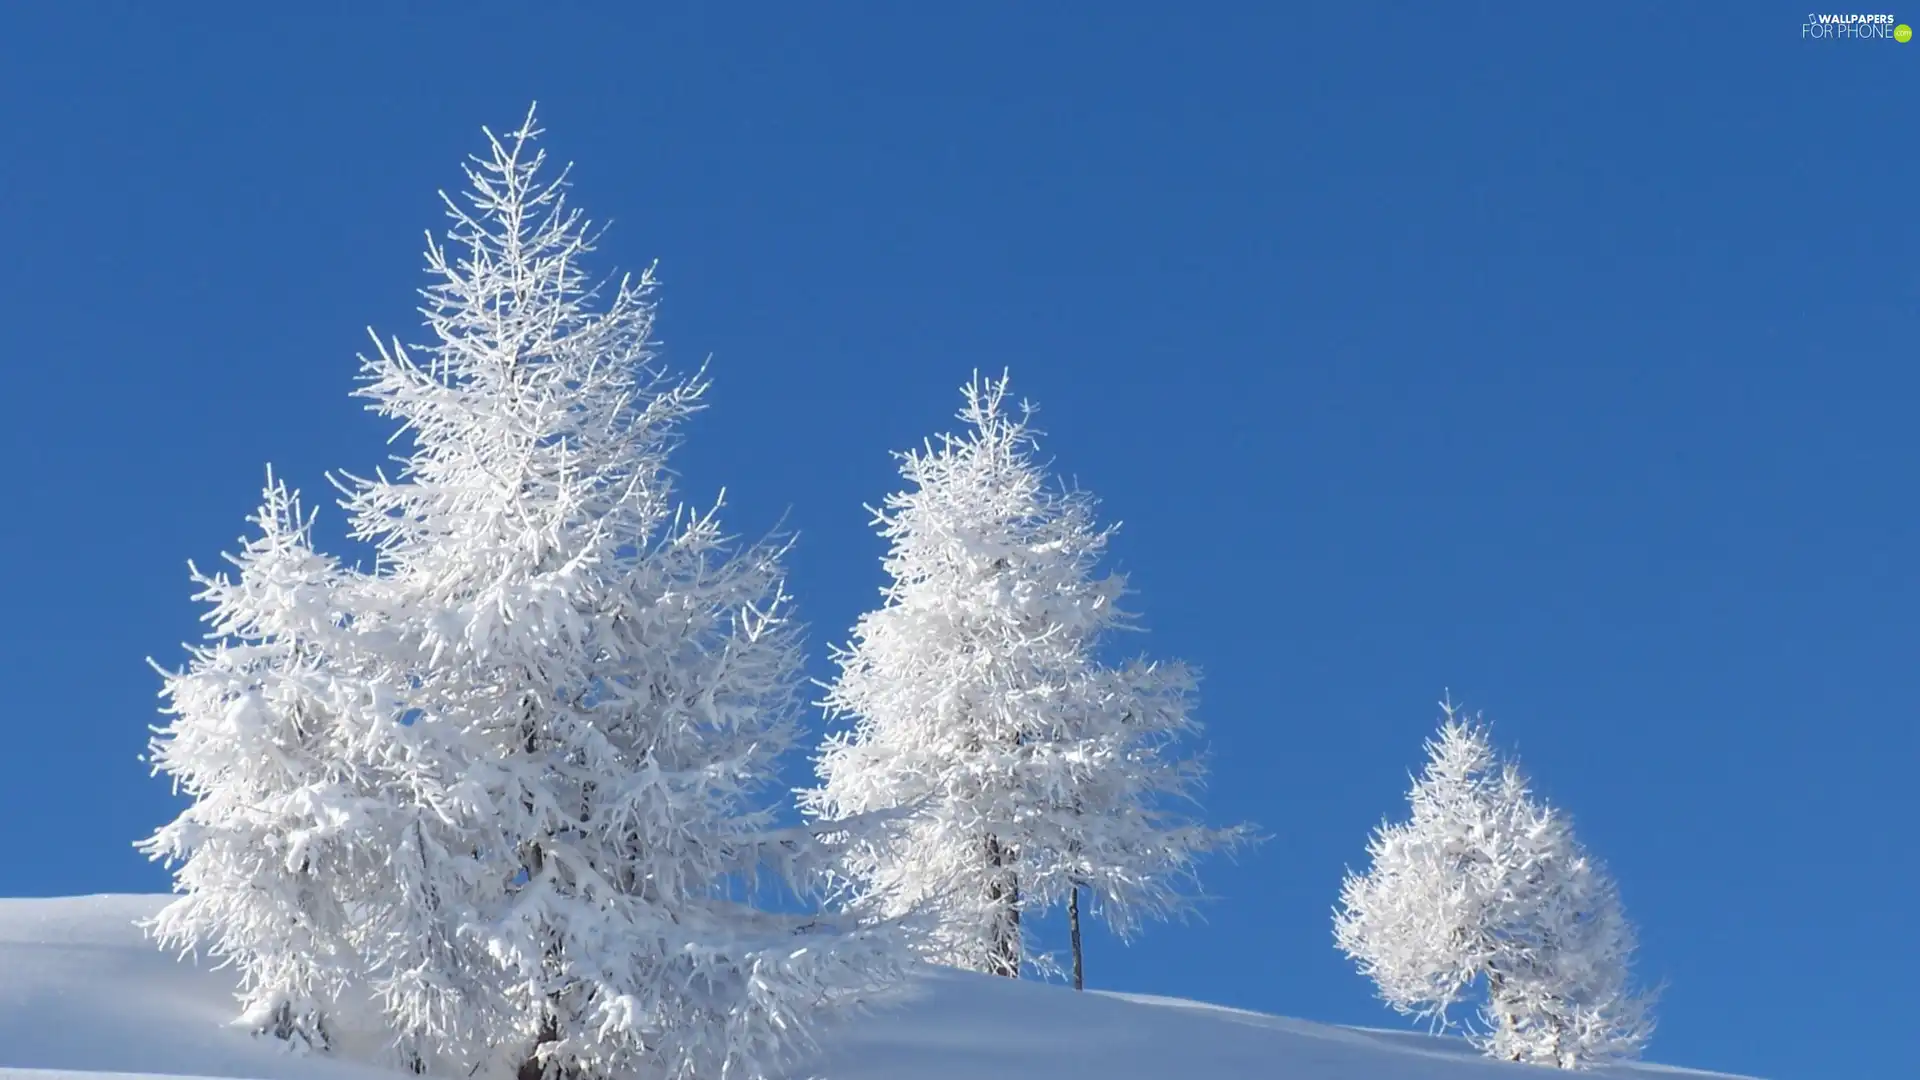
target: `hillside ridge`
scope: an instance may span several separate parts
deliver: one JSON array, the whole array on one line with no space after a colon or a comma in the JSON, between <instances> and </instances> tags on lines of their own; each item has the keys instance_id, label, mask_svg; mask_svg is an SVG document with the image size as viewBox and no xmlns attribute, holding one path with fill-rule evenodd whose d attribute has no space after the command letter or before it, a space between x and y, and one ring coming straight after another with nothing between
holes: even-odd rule
<instances>
[{"instance_id":1,"label":"hillside ridge","mask_svg":"<svg viewBox=\"0 0 1920 1080\"><path fill-rule=\"evenodd\" d=\"M903 1002L824 1035L822 1057L793 1072L793 1080L1277 1080L1501 1080L1569 1074L1484 1060L1461 1040L1416 1033L1344 1027L1153 995L1073 991L929 967L916 977ZM230 973L155 950L135 924L167 901L161 894L0 900L0 1080L392 1080L404 1074L335 1057L295 1054L234 1028ZM1621 1080L1742 1080L1725 1074L1643 1064L1575 1074Z\"/></svg>"}]
</instances>

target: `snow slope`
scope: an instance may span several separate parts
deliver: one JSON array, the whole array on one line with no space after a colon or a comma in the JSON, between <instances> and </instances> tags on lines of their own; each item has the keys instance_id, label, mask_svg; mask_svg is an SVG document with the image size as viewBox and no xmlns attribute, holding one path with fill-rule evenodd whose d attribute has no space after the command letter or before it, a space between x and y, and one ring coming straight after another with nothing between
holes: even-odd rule
<instances>
[{"instance_id":1,"label":"snow slope","mask_svg":"<svg viewBox=\"0 0 1920 1080\"><path fill-rule=\"evenodd\" d=\"M1287 1080L1481 1080L1569 1074L1483 1061L1455 1039L1342 1028L1168 999L1096 994L931 969L919 979L907 1004L829 1035L825 1057L802 1073L837 1080ZM164 896L100 896L79 898L0 900L0 1080L104 1080L111 1076L254 1078L258 1080L400 1080L400 1074L319 1057L291 1055L227 1026L234 1012L228 976L156 952L132 923L157 909ZM1586 1074L1628 1080L1707 1080L1716 1074L1643 1066Z\"/></svg>"}]
</instances>

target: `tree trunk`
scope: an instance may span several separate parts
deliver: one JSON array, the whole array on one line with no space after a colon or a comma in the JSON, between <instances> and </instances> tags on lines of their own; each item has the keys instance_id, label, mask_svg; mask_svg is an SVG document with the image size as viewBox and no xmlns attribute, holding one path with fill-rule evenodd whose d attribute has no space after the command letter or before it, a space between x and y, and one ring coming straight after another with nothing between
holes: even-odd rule
<instances>
[{"instance_id":1,"label":"tree trunk","mask_svg":"<svg viewBox=\"0 0 1920 1080\"><path fill-rule=\"evenodd\" d=\"M297 1010L291 1001L283 1001L277 1006L264 1030L274 1038L291 1043L304 1042L309 1049L324 1053L331 1049L329 1036L323 1013L317 1009Z\"/></svg>"},{"instance_id":2,"label":"tree trunk","mask_svg":"<svg viewBox=\"0 0 1920 1080\"><path fill-rule=\"evenodd\" d=\"M550 1015L542 1018L540 1030L531 1049L516 1069L516 1080L546 1080L549 1071L546 1063L541 1060L540 1052L547 1046L558 1041L557 1025L555 1019Z\"/></svg>"},{"instance_id":3,"label":"tree trunk","mask_svg":"<svg viewBox=\"0 0 1920 1080\"><path fill-rule=\"evenodd\" d=\"M550 993L543 1004L537 1034L525 1057L516 1068L516 1080L560 1080L562 1073L549 1067L549 1063L543 1060L543 1050L560 1039L558 1028L559 998L558 993ZM524 695L521 728L526 757L534 758L543 751L535 703L530 696ZM529 884L544 872L543 836L534 836L523 845L522 867ZM550 933L543 959L544 966L550 969L557 963L557 946ZM530 796L523 796L523 808L531 813L535 808ZM524 677L531 681L533 673L524 671Z\"/></svg>"},{"instance_id":4,"label":"tree trunk","mask_svg":"<svg viewBox=\"0 0 1920 1080\"><path fill-rule=\"evenodd\" d=\"M1489 966L1486 974L1490 1007L1498 1030L1512 1033L1517 1026L1518 1016L1507 996L1504 973ZM1518 1062L1522 1059L1518 1046L1510 1046L1505 1059Z\"/></svg>"},{"instance_id":5,"label":"tree trunk","mask_svg":"<svg viewBox=\"0 0 1920 1080\"><path fill-rule=\"evenodd\" d=\"M1079 991L1084 989L1082 940L1081 935L1079 905L1079 887L1076 883L1071 889L1068 908L1072 959L1072 975L1074 990Z\"/></svg>"},{"instance_id":6,"label":"tree trunk","mask_svg":"<svg viewBox=\"0 0 1920 1080\"><path fill-rule=\"evenodd\" d=\"M996 837L989 835L984 844L988 865L996 871L1008 870L1004 873L994 873L989 882L987 899L996 912L988 961L988 973L1011 978L1019 978L1022 960L1020 938L1020 902L1017 873L1007 869L1007 853Z\"/></svg>"}]
</instances>

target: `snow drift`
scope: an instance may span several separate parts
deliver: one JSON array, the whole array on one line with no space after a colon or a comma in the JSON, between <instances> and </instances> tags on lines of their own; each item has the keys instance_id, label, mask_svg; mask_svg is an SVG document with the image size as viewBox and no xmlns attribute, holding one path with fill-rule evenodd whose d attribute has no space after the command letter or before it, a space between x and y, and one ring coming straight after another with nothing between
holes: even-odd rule
<instances>
[{"instance_id":1,"label":"snow drift","mask_svg":"<svg viewBox=\"0 0 1920 1080\"><path fill-rule=\"evenodd\" d=\"M1479 1080L1572 1074L1485 1061L1458 1039L1337 1027L1167 999L1089 993L928 968L901 1006L826 1034L824 1056L794 1075L839 1080L1340 1080ZM317 1056L295 1055L229 1026L235 1008L229 974L159 953L133 924L160 908L163 896L97 896L80 898L0 900L0 1080L59 1080L64 1077L150 1076L303 1080L394 1080L402 1074ZM1594 1077L1704 1079L1722 1075L1641 1064L1580 1074Z\"/></svg>"}]
</instances>

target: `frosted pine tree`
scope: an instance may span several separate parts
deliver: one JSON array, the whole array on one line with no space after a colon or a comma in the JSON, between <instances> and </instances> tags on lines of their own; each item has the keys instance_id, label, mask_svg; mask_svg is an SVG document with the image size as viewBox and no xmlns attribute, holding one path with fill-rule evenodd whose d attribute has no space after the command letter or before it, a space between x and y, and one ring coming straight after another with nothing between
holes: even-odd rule
<instances>
[{"instance_id":1,"label":"frosted pine tree","mask_svg":"<svg viewBox=\"0 0 1920 1080\"><path fill-rule=\"evenodd\" d=\"M1450 1025L1449 1010L1477 987L1484 995L1479 1024L1467 1033L1491 1057L1572 1069L1636 1055L1652 1028L1646 1000L1629 987L1629 963L1636 943L1610 876L1578 844L1564 815L1534 798L1516 766L1500 763L1480 722L1467 720L1448 702L1441 732L1427 744L1430 761L1410 792L1410 820L1380 826L1369 844L1370 871L1346 877L1335 922L1337 945L1377 984L1382 998L1399 1011Z\"/></svg>"},{"instance_id":2,"label":"frosted pine tree","mask_svg":"<svg viewBox=\"0 0 1920 1080\"><path fill-rule=\"evenodd\" d=\"M1198 730L1190 711L1191 673L1178 664L1101 665L1098 653L1107 635L1133 625L1118 605L1125 579L1096 572L1110 532L1096 525L1090 496L1055 488L1037 461L1026 409L1011 411L1005 379L969 383L961 416L969 430L900 457L909 490L890 497L875 521L891 546L883 566L891 579L883 606L861 617L824 702L832 718L853 720L852 728L830 737L818 757L819 788L802 794L807 812L826 824L847 823L850 855L844 869L855 909L895 917L919 915L927 925L924 952L936 962L1017 978L1027 957L1022 917L1068 902L1076 921L1082 889L1120 933L1183 907L1196 857L1237 838L1238 830L1207 830L1179 813L1202 776L1197 760L1179 756L1179 740Z\"/></svg>"},{"instance_id":3,"label":"frosted pine tree","mask_svg":"<svg viewBox=\"0 0 1920 1080\"><path fill-rule=\"evenodd\" d=\"M175 887L183 894L160 912L149 928L165 947L207 950L238 969L245 1022L254 1029L306 1047L327 1048L329 1007L358 968L350 950L351 904L376 859L355 831L367 802L365 785L342 760L349 728L366 704L365 694L331 668L328 657L340 633L335 602L344 574L331 559L315 554L297 496L269 476L262 506L253 519L260 531L230 561L235 575L193 573L211 630L209 643L193 648L185 670L163 673L169 723L155 731L150 762L194 802L140 846L153 857L175 863Z\"/></svg>"},{"instance_id":4,"label":"frosted pine tree","mask_svg":"<svg viewBox=\"0 0 1920 1080\"><path fill-rule=\"evenodd\" d=\"M453 225L446 245L430 244L424 310L434 341L419 351L384 345L367 361L362 394L413 439L397 477L355 481L347 503L357 535L378 544L379 568L356 592L355 641L379 650L404 738L385 766L415 825L394 860L404 901L382 909L363 947L389 1012L435 1066L490 1034L528 1076L758 1077L802 1051L814 1020L883 990L897 974L888 936L751 904L753 883L796 884L817 853L807 833L778 827L767 786L796 733L797 637L787 620L777 546L732 547L712 514L678 510L667 465L681 422L700 407L705 381L665 377L652 363L650 273L596 289L580 265L593 246L586 224L565 202L565 174L544 180L532 117L473 163L465 200L447 199ZM473 986L477 951L494 965L484 985Z\"/></svg>"}]
</instances>

